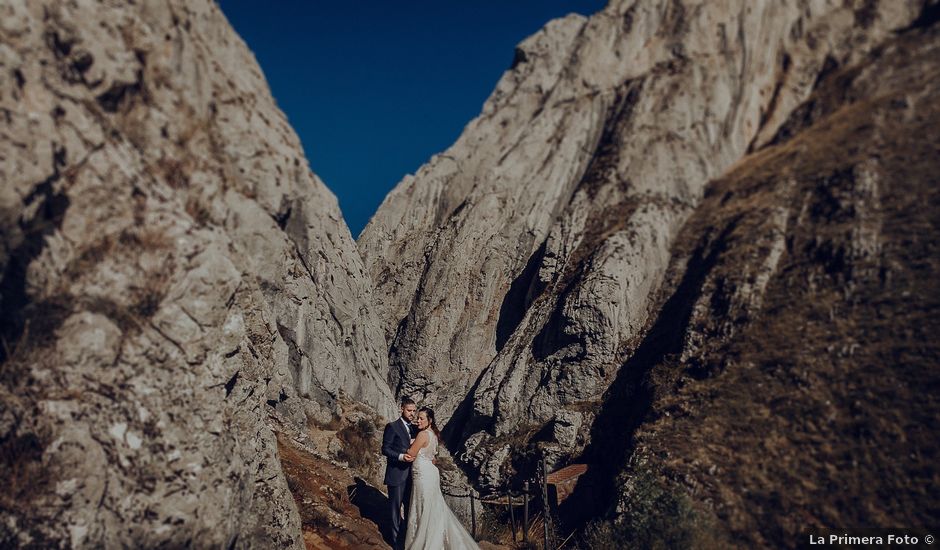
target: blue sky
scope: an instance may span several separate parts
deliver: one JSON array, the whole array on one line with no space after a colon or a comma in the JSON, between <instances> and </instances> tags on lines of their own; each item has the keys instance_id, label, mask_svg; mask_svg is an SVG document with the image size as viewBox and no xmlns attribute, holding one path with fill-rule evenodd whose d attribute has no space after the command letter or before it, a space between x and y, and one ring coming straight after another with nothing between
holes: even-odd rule
<instances>
[{"instance_id":1,"label":"blue sky","mask_svg":"<svg viewBox=\"0 0 940 550\"><path fill-rule=\"evenodd\" d=\"M513 59L514 46L552 19L574 12L588 15L602 9L606 0L415 0L309 1L295 0L218 0L224 14L253 51L264 72L276 100L299 135L312 168L336 195L354 238L358 235L386 195L406 173L413 173L434 154L443 151L456 140L465 125L480 112L483 103Z\"/></svg>"}]
</instances>

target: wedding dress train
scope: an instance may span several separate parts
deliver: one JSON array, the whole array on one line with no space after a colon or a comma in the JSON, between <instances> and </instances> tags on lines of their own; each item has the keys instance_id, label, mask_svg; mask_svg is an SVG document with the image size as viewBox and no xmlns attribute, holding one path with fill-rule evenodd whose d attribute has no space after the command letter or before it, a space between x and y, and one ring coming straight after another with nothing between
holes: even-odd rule
<instances>
[{"instance_id":1,"label":"wedding dress train","mask_svg":"<svg viewBox=\"0 0 940 550\"><path fill-rule=\"evenodd\" d=\"M406 550L436 550L447 549L451 550L478 549L479 547L454 514L444 500L440 485L440 474L438 468L431 462L437 451L438 440L436 436L430 428L427 432L430 438L427 446L419 450L412 466L412 490L405 546Z\"/></svg>"}]
</instances>

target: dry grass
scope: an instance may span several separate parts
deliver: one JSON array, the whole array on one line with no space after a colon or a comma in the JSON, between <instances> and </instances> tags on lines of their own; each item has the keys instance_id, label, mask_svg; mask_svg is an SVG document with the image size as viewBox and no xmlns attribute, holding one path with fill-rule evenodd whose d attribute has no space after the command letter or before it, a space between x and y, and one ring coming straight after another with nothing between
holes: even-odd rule
<instances>
[{"instance_id":1,"label":"dry grass","mask_svg":"<svg viewBox=\"0 0 940 550\"><path fill-rule=\"evenodd\" d=\"M211 213L199 196L191 195L187 197L185 208L185 211L198 226L206 226L212 221Z\"/></svg>"},{"instance_id":2,"label":"dry grass","mask_svg":"<svg viewBox=\"0 0 940 550\"><path fill-rule=\"evenodd\" d=\"M0 442L0 476L3 480L0 484L0 508L14 511L31 505L35 499L55 483L53 475L42 459L43 451L52 439L47 435L32 433L19 435L10 435Z\"/></svg>"},{"instance_id":3,"label":"dry grass","mask_svg":"<svg viewBox=\"0 0 940 550\"><path fill-rule=\"evenodd\" d=\"M591 400L585 400L569 403L563 406L563 409L584 414L596 414L601 407L601 399L593 399Z\"/></svg>"},{"instance_id":4,"label":"dry grass","mask_svg":"<svg viewBox=\"0 0 940 550\"><path fill-rule=\"evenodd\" d=\"M74 279L84 273L88 272L103 261L115 249L116 239L110 235L105 235L85 248L78 256L67 265L64 271L63 278L69 280Z\"/></svg>"},{"instance_id":5,"label":"dry grass","mask_svg":"<svg viewBox=\"0 0 940 550\"><path fill-rule=\"evenodd\" d=\"M308 418L308 428L312 430L318 430L331 431L335 432L340 430L344 424L342 419L339 415L333 414L328 423L321 423L312 418Z\"/></svg>"},{"instance_id":6,"label":"dry grass","mask_svg":"<svg viewBox=\"0 0 940 550\"><path fill-rule=\"evenodd\" d=\"M488 505L479 516L477 526L477 540L489 542L501 547L519 550L533 550L543 548L544 542L544 525L543 518L540 512L530 509L531 514L527 532L528 540L523 542L522 521L522 513L521 508L516 508L516 532L514 538L508 513L504 507L496 508ZM556 545L561 543L567 538L555 529L549 533Z\"/></svg>"},{"instance_id":7,"label":"dry grass","mask_svg":"<svg viewBox=\"0 0 940 550\"><path fill-rule=\"evenodd\" d=\"M188 174L192 171L194 164L191 155L179 158L162 157L156 161L156 169L158 174L162 175L165 182L171 187L175 189L185 188L189 186L189 178Z\"/></svg>"},{"instance_id":8,"label":"dry grass","mask_svg":"<svg viewBox=\"0 0 940 550\"><path fill-rule=\"evenodd\" d=\"M162 254L172 249L173 242L158 228L137 226L126 228L118 233L104 235L85 247L66 265L58 279L57 287L39 300L29 303L18 313L21 330L8 336L16 341L2 340L4 360L0 375L3 381L16 385L30 363L42 358L40 351L55 343L56 333L66 319L75 312L84 310L101 314L110 318L127 334L138 333L146 321L155 314L166 295L175 266L171 260L164 261L155 269L143 270L137 260L144 253ZM83 280L92 280L99 276L99 270L114 269L116 265L130 271L128 278L139 283L129 286L124 296L73 296L74 289L83 287Z\"/></svg>"},{"instance_id":9,"label":"dry grass","mask_svg":"<svg viewBox=\"0 0 940 550\"><path fill-rule=\"evenodd\" d=\"M10 387L15 387L23 382L22 376L29 364L38 360L37 351L42 349L54 343L56 331L71 313L73 304L69 296L57 295L37 303L29 304L22 331L14 342L2 341L6 358L0 370L0 380Z\"/></svg>"},{"instance_id":10,"label":"dry grass","mask_svg":"<svg viewBox=\"0 0 940 550\"><path fill-rule=\"evenodd\" d=\"M168 250L174 246L172 240L162 229L151 227L143 227L125 228L118 236L117 242L123 247L123 252L138 251L151 251L156 252Z\"/></svg>"},{"instance_id":11,"label":"dry grass","mask_svg":"<svg viewBox=\"0 0 940 550\"><path fill-rule=\"evenodd\" d=\"M174 268L172 261L164 262L159 269L140 272L136 278L141 282L130 286L129 303L122 305L118 302L100 297L91 300L71 298L67 285L82 277L93 277L95 269L108 258L133 264L142 253L163 253L172 249L172 240L159 228L142 226L126 228L115 235L105 235L85 248L66 268L62 278L63 284L59 291L61 303L68 303L71 311L77 304L111 317L125 330L139 330L142 322L153 316L166 294Z\"/></svg>"},{"instance_id":12,"label":"dry grass","mask_svg":"<svg viewBox=\"0 0 940 550\"><path fill-rule=\"evenodd\" d=\"M664 478L661 472L653 472L645 465L633 464L619 504L631 512L618 522L598 521L590 523L578 536L572 546L585 549L618 548L720 548L727 547L727 542L722 540L709 513L702 513L696 509L693 501L678 487Z\"/></svg>"},{"instance_id":13,"label":"dry grass","mask_svg":"<svg viewBox=\"0 0 940 550\"><path fill-rule=\"evenodd\" d=\"M366 419L360 419L357 423L344 427L337 432L337 436L343 446L338 458L348 463L352 468L362 471L368 471L374 464L375 449L379 448L377 431L374 423Z\"/></svg>"}]
</instances>

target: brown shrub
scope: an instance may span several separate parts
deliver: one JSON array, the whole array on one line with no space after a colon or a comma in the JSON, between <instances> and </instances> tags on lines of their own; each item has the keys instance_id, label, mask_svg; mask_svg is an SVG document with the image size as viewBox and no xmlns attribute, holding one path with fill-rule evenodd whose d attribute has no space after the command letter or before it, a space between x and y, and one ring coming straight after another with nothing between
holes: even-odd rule
<instances>
[{"instance_id":1,"label":"brown shrub","mask_svg":"<svg viewBox=\"0 0 940 550\"><path fill-rule=\"evenodd\" d=\"M21 435L10 435L0 442L0 484L4 489L0 494L0 509L15 510L29 505L48 487L55 481L47 465L43 464L42 455L51 438L47 434L35 433L26 433Z\"/></svg>"},{"instance_id":2,"label":"brown shrub","mask_svg":"<svg viewBox=\"0 0 940 550\"><path fill-rule=\"evenodd\" d=\"M118 242L126 248L130 248L147 251L153 251L166 250L171 248L173 244L172 239L161 229L150 227L144 227L140 228L126 228L118 235Z\"/></svg>"},{"instance_id":3,"label":"brown shrub","mask_svg":"<svg viewBox=\"0 0 940 550\"><path fill-rule=\"evenodd\" d=\"M353 469L368 470L372 464L373 455L377 447L377 432L373 422L363 418L354 424L344 427L336 434L342 444L342 449L339 454L338 458L348 463Z\"/></svg>"},{"instance_id":4,"label":"brown shrub","mask_svg":"<svg viewBox=\"0 0 940 550\"><path fill-rule=\"evenodd\" d=\"M106 235L91 244L80 253L76 258L69 262L64 271L63 278L68 280L76 278L82 274L89 271L96 266L108 255L114 250L115 239L110 235Z\"/></svg>"},{"instance_id":5,"label":"brown shrub","mask_svg":"<svg viewBox=\"0 0 940 550\"><path fill-rule=\"evenodd\" d=\"M73 304L70 296L57 295L28 305L21 313L21 332L7 335L16 339L8 340L0 333L0 366L0 381L13 386L23 381L30 364L37 360L36 352L54 343L56 331L72 312Z\"/></svg>"},{"instance_id":6,"label":"brown shrub","mask_svg":"<svg viewBox=\"0 0 940 550\"><path fill-rule=\"evenodd\" d=\"M186 211L196 224L200 226L207 226L211 220L211 213L198 196L190 195L187 199L185 207Z\"/></svg>"},{"instance_id":7,"label":"brown shrub","mask_svg":"<svg viewBox=\"0 0 940 550\"><path fill-rule=\"evenodd\" d=\"M517 514L515 518L517 531L514 538L509 516L504 507L484 506L478 517L476 540L485 541L504 547L512 548L516 550L535 550L543 547L544 537L544 524L541 514L536 512L531 516L527 530L528 542L523 541L522 517L521 510L517 509ZM560 543L566 538L561 536L553 523L550 534L556 544Z\"/></svg>"},{"instance_id":8,"label":"brown shrub","mask_svg":"<svg viewBox=\"0 0 940 550\"><path fill-rule=\"evenodd\" d=\"M157 170L163 177L167 184L176 189L184 188L189 186L189 181L188 174L191 169L190 162L173 158L161 157L156 163Z\"/></svg>"},{"instance_id":9,"label":"brown shrub","mask_svg":"<svg viewBox=\"0 0 940 550\"><path fill-rule=\"evenodd\" d=\"M343 425L342 418L335 414L331 417L330 421L324 424L316 421L315 419L311 419L310 424L312 425L309 427L329 431L338 431Z\"/></svg>"}]
</instances>

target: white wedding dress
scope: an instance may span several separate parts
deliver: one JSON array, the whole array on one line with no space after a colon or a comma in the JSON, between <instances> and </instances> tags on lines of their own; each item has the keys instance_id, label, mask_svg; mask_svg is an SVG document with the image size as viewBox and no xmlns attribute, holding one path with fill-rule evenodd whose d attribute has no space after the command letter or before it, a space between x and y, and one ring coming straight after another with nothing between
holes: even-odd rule
<instances>
[{"instance_id":1,"label":"white wedding dress","mask_svg":"<svg viewBox=\"0 0 940 550\"><path fill-rule=\"evenodd\" d=\"M412 490L405 545L406 550L479 549L478 545L456 517L444 500L440 486L440 474L438 468L431 462L437 451L438 441L433 431L428 429L429 441L427 445L419 450L412 466Z\"/></svg>"}]
</instances>

